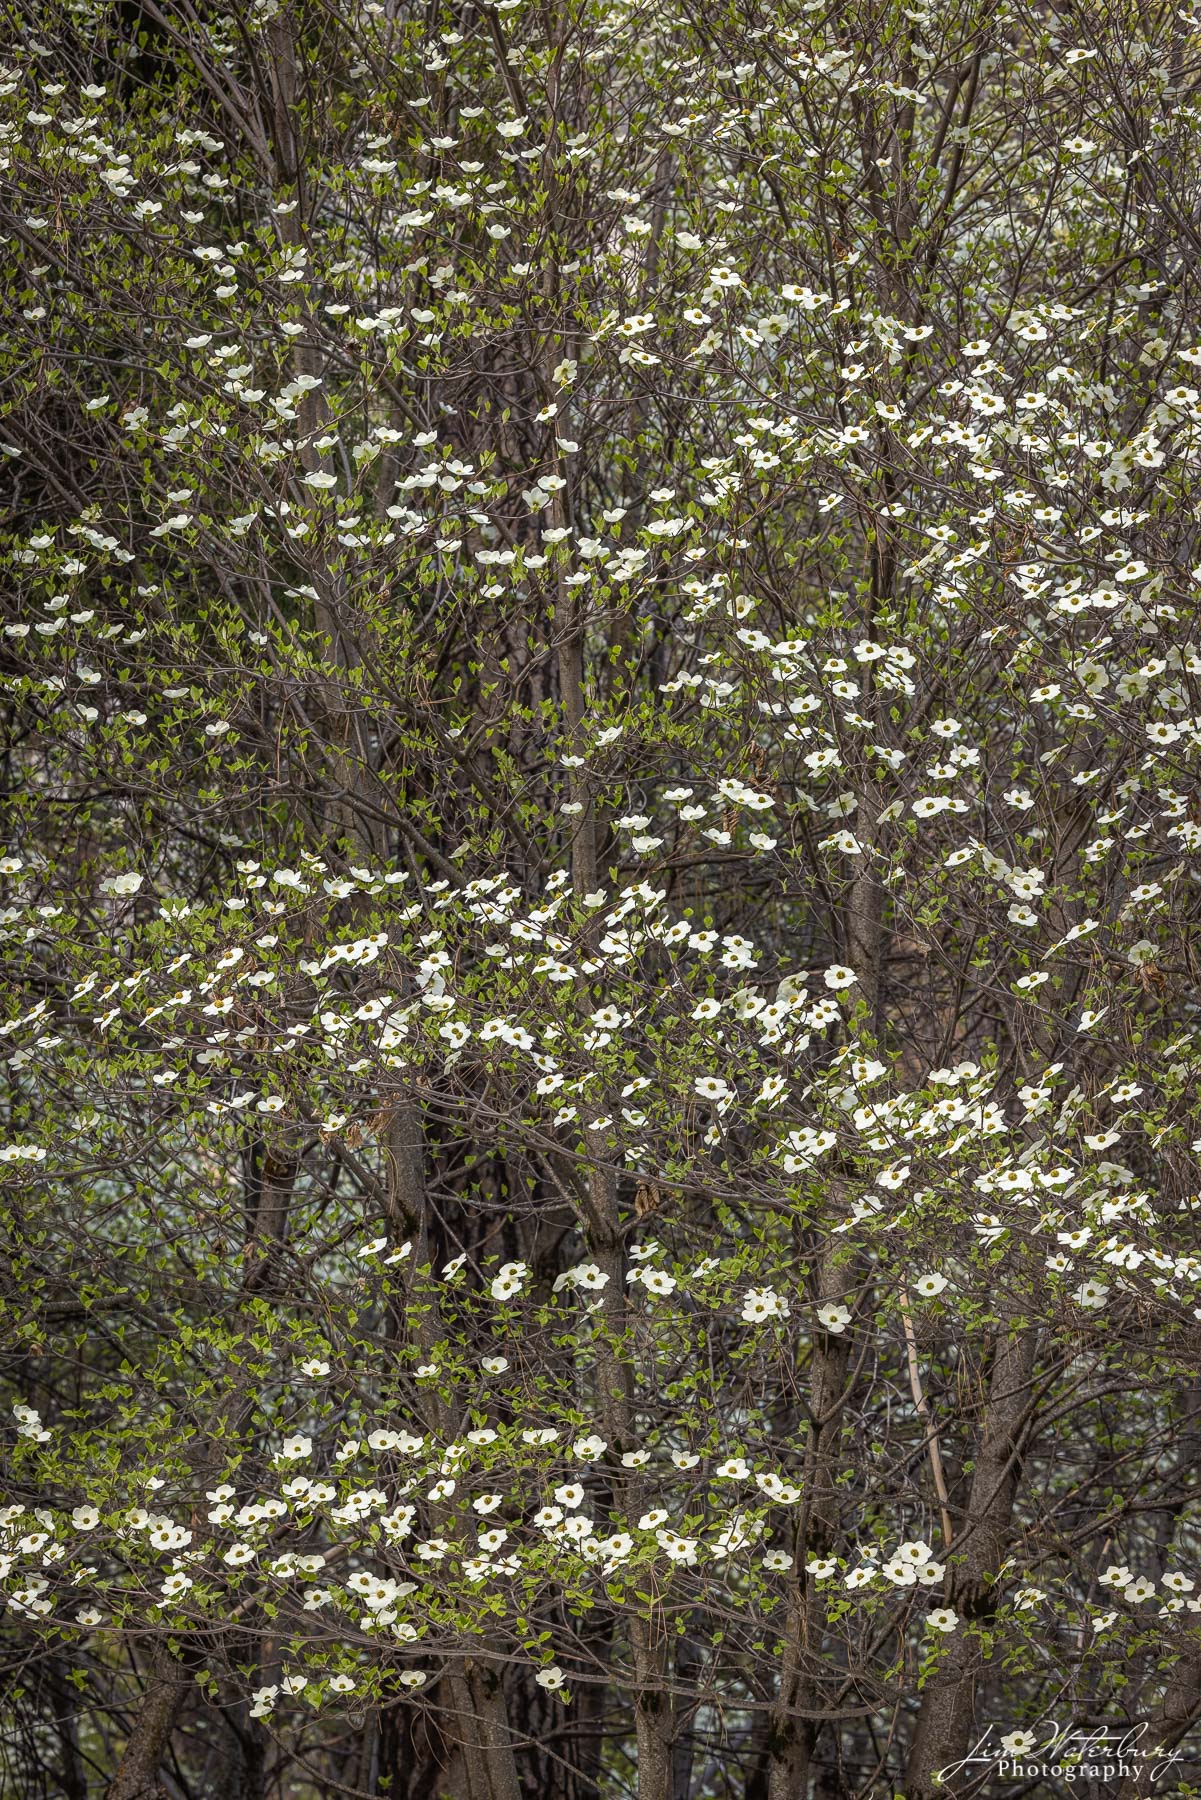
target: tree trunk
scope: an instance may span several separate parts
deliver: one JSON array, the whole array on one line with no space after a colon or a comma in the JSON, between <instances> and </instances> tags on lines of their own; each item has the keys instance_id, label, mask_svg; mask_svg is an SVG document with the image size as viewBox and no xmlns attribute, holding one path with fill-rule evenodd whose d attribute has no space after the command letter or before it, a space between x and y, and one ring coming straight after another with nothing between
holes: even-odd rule
<instances>
[{"instance_id":1,"label":"tree trunk","mask_svg":"<svg viewBox=\"0 0 1201 1800\"><path fill-rule=\"evenodd\" d=\"M451 1709L451 1738L461 1750L466 1786L465 1800L522 1800L499 1674L467 1660L450 1675Z\"/></svg>"},{"instance_id":2,"label":"tree trunk","mask_svg":"<svg viewBox=\"0 0 1201 1800\"><path fill-rule=\"evenodd\" d=\"M1169 1754L1187 1733L1201 1712L1201 1650L1181 1658L1161 1703L1140 1743L1145 1755L1134 1762L1134 1773L1124 1778L1117 1800L1140 1800L1156 1792L1165 1793L1165 1778L1175 1787L1174 1768L1167 1766ZM1186 1757L1185 1766L1193 1759Z\"/></svg>"},{"instance_id":3,"label":"tree trunk","mask_svg":"<svg viewBox=\"0 0 1201 1800\"><path fill-rule=\"evenodd\" d=\"M80 1750L77 1717L79 1694L65 1679L62 1667L56 1659L47 1665L48 1690L59 1735L60 1751L60 1775L64 1800L87 1800L88 1784Z\"/></svg>"},{"instance_id":4,"label":"tree trunk","mask_svg":"<svg viewBox=\"0 0 1201 1800\"><path fill-rule=\"evenodd\" d=\"M1028 1328L1013 1332L1000 1328L966 1517L955 1529L955 1555L951 1565L949 1604L959 1615L959 1624L924 1692L910 1755L905 1788L907 1800L924 1800L941 1792L936 1773L966 1756L973 1724L975 1687L980 1667L979 1652L968 1628L989 1618L995 1606L992 1585L1004 1560L1019 1471L1019 1453L1030 1415L1029 1387L1035 1363L1036 1333Z\"/></svg>"},{"instance_id":5,"label":"tree trunk","mask_svg":"<svg viewBox=\"0 0 1201 1800\"><path fill-rule=\"evenodd\" d=\"M805 1495L795 1543L795 1567L790 1585L777 1702L771 1716L769 1738L768 1800L804 1800L820 1714L819 1664L821 1619L825 1606L804 1566L811 1557L825 1555L834 1543L838 1522L837 1459L836 1452L850 1345L845 1335L822 1334L813 1351L810 1396L810 1422L803 1479ZM817 1280L821 1300L841 1299L849 1288L849 1271L845 1262L838 1262L828 1241Z\"/></svg>"},{"instance_id":6,"label":"tree trunk","mask_svg":"<svg viewBox=\"0 0 1201 1800\"><path fill-rule=\"evenodd\" d=\"M167 1800L166 1791L159 1781L159 1771L176 1716L189 1684L187 1676L164 1645L155 1645L145 1686L118 1768L107 1790L106 1800Z\"/></svg>"},{"instance_id":7,"label":"tree trunk","mask_svg":"<svg viewBox=\"0 0 1201 1800\"><path fill-rule=\"evenodd\" d=\"M662 1657L656 1654L654 1622L637 1620L631 1629L639 1687L636 1700L637 1800L673 1800L672 1713L669 1694L653 1684L662 1671Z\"/></svg>"}]
</instances>

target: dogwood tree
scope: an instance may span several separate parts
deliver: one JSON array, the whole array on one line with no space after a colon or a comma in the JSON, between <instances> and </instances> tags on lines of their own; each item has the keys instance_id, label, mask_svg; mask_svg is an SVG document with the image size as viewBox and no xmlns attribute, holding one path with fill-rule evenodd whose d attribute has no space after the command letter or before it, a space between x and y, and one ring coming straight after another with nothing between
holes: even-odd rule
<instances>
[{"instance_id":1,"label":"dogwood tree","mask_svg":"<svg viewBox=\"0 0 1201 1800\"><path fill-rule=\"evenodd\" d=\"M26 9L0 82L5 273L4 454L4 1459L0 1505L5 1785L15 1795L707 1800L968 1792L1073 1720L1135 1735L1126 1795L1184 1778L1201 1690L1198 1548L1197 811L1201 311L1195 291L1197 22L1122 6L688 8L578 7L80 4Z\"/></svg>"}]
</instances>

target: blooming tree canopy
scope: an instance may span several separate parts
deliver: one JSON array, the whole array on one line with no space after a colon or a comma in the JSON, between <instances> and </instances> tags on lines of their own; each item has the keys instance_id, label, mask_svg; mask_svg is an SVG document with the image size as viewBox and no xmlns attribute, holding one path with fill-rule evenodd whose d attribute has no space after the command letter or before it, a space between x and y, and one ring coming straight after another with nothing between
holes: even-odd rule
<instances>
[{"instance_id":1,"label":"blooming tree canopy","mask_svg":"<svg viewBox=\"0 0 1201 1800\"><path fill-rule=\"evenodd\" d=\"M45 0L22 7L0 76L3 838L0 842L3 1794L89 1799L776 1800L964 1791L964 1759L991 1725L1023 1750L1071 1712L1185 1751L1201 1704L1201 1181L1199 902L1201 299L1197 285L1201 24L1188 10L1105 3L689 5Z\"/></svg>"}]
</instances>

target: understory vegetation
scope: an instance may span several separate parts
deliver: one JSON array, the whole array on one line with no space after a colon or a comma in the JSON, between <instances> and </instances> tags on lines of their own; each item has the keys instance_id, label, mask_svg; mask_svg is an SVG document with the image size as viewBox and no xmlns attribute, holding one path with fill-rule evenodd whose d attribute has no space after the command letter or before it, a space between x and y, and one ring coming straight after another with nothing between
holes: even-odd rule
<instances>
[{"instance_id":1,"label":"understory vegetation","mask_svg":"<svg viewBox=\"0 0 1201 1800\"><path fill-rule=\"evenodd\" d=\"M1002 1790L999 1769L1076 1729L1134 1746L1118 1777L1006 1777L1007 1793L1196 1793L1201 1692L1201 1016L1198 1012L1201 695L1201 18L1148 0L716 0L120 0L8 4L0 80L0 731L0 1795L3 1800L922 1800Z\"/></svg>"}]
</instances>

